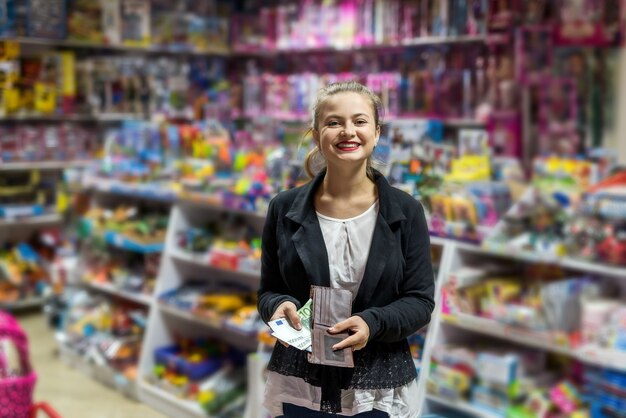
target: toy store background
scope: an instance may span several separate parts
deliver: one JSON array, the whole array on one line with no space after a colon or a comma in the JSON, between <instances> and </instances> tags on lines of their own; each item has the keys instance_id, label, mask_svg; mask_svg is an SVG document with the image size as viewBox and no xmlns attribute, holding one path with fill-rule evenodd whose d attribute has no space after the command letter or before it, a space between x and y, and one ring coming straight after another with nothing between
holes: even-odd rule
<instances>
[{"instance_id":1,"label":"toy store background","mask_svg":"<svg viewBox=\"0 0 626 418\"><path fill-rule=\"evenodd\" d=\"M309 121L308 109L318 89L329 82L357 79L377 93L385 104L384 131L375 156L380 169L394 185L419 199L427 210L436 273L437 305L430 325L409 339L419 375L421 412L443 417L619 417L626 409L626 119L626 53L622 42L624 7L619 0L29 0L1 0L0 11L0 308L15 317L28 336L30 353L12 349L16 323L0 319L0 416L5 416L32 402L45 401L63 417L268 417L261 407L264 368L275 339L257 316L255 294L259 282L260 234L268 202L276 193L303 183L302 161L311 144L305 134ZM26 405L9 394L12 386L24 394Z\"/></svg>"}]
</instances>

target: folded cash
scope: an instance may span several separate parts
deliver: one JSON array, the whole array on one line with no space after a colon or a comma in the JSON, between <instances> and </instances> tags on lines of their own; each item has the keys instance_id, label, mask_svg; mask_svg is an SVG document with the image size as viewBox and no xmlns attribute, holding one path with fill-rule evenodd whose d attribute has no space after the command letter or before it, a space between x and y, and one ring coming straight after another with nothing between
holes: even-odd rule
<instances>
[{"instance_id":1,"label":"folded cash","mask_svg":"<svg viewBox=\"0 0 626 418\"><path fill-rule=\"evenodd\" d=\"M297 311L301 321L302 326L300 330L293 328L288 320L284 318L280 318L269 322L268 324L272 330L272 335L278 339L301 350L311 351L311 332L310 328L311 304L312 300L309 300L301 309Z\"/></svg>"}]
</instances>

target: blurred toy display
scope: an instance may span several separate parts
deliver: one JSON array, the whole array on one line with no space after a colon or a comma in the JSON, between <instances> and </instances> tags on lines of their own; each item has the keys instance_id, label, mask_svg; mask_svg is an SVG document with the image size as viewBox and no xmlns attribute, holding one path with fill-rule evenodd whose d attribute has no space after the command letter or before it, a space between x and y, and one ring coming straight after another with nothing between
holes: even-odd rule
<instances>
[{"instance_id":1,"label":"blurred toy display","mask_svg":"<svg viewBox=\"0 0 626 418\"><path fill-rule=\"evenodd\" d=\"M256 334L264 325L255 310L256 302L256 295L247 288L224 282L209 284L197 281L188 281L178 288L166 291L158 297L162 303L194 314L205 319L219 328L229 328L251 336Z\"/></svg>"},{"instance_id":2,"label":"blurred toy display","mask_svg":"<svg viewBox=\"0 0 626 418\"><path fill-rule=\"evenodd\" d=\"M592 261L608 263L622 266L626 265L626 213L623 209L624 201L623 187L626 181L626 173L622 171L607 178L586 189L581 201L577 206L577 210L575 215L566 226L567 238L566 242L568 251L571 255Z\"/></svg>"},{"instance_id":3,"label":"blurred toy display","mask_svg":"<svg viewBox=\"0 0 626 418\"><path fill-rule=\"evenodd\" d=\"M247 8L233 18L236 29L232 47L237 51L249 51L255 48L283 50L310 49L330 47L345 49L369 45L408 45L422 37L431 36L435 37L485 34L486 4L478 4L470 9L464 2L424 2L423 5L413 1L388 1L384 3L380 0L342 0L328 3L320 1L307 1L299 4L279 5L275 6L262 2L247 2ZM256 20L250 19L251 15L260 16ZM329 31L322 28L336 28Z\"/></svg>"},{"instance_id":4,"label":"blurred toy display","mask_svg":"<svg viewBox=\"0 0 626 418\"><path fill-rule=\"evenodd\" d=\"M110 242L109 236L114 233L116 237L123 237L129 241L138 245L149 246L163 245L168 220L167 215L156 213L141 213L137 207L127 206L120 206L112 210L97 207L89 210L83 219L81 227L83 233L87 236L100 236L110 244L123 246L123 242L119 240L115 242ZM146 251L149 252L159 252L157 251Z\"/></svg>"},{"instance_id":5,"label":"blurred toy display","mask_svg":"<svg viewBox=\"0 0 626 418\"><path fill-rule=\"evenodd\" d=\"M97 129L72 123L60 123L48 124L43 123L34 125L19 124L14 126L8 125L0 126L0 162L8 163L13 162L64 161L84 161L96 158L100 150Z\"/></svg>"},{"instance_id":6,"label":"blurred toy display","mask_svg":"<svg viewBox=\"0 0 626 418\"><path fill-rule=\"evenodd\" d=\"M453 315L461 314L490 319L520 329L532 331L535 336L558 345L577 347L581 344L581 335L585 334L590 326L591 319L585 319L585 306L594 304L597 299L611 295L615 290L605 282L591 279L590 277L569 277L559 270L552 271L537 265L527 269L523 277L511 267L507 268L501 265L488 265L480 267L466 267L451 272L443 290L443 313Z\"/></svg>"},{"instance_id":7,"label":"blurred toy display","mask_svg":"<svg viewBox=\"0 0 626 418\"><path fill-rule=\"evenodd\" d=\"M137 0L94 1L76 0L58 1L11 0L5 8L5 21L1 31L2 35L39 38L76 40L95 44L139 46L143 47L156 46L168 47L176 51L192 51L200 53L208 51L227 51L229 24L228 13L230 8L212 0L200 3L184 0L178 2Z\"/></svg>"},{"instance_id":8,"label":"blurred toy display","mask_svg":"<svg viewBox=\"0 0 626 418\"><path fill-rule=\"evenodd\" d=\"M27 302L31 299L48 297L61 292L70 272L71 267L69 261L75 254L74 244L64 237L61 229L54 227L47 227L35 232L29 232L24 240L18 240L4 242L0 251L0 302L9 306L14 302Z\"/></svg>"},{"instance_id":9,"label":"blurred toy display","mask_svg":"<svg viewBox=\"0 0 626 418\"><path fill-rule=\"evenodd\" d=\"M143 254L112 248L100 247L94 243L81 251L82 272L81 277L82 281L96 285L111 286L115 289L135 295L152 295L158 270L160 259L160 253Z\"/></svg>"},{"instance_id":10,"label":"blurred toy display","mask_svg":"<svg viewBox=\"0 0 626 418\"><path fill-rule=\"evenodd\" d=\"M489 348L473 348L461 345L455 346L437 346L433 351L433 368L428 383L428 391L444 399L457 400L466 400L479 411L497 416L521 418L539 417L544 418L582 418L586 417L599 418L618 416L623 407L623 373L566 363L560 368L548 367L550 359L544 354L513 347Z\"/></svg>"},{"instance_id":11,"label":"blurred toy display","mask_svg":"<svg viewBox=\"0 0 626 418\"><path fill-rule=\"evenodd\" d=\"M567 254L565 243L565 224L574 217L573 209L580 200L583 190L598 181L593 162L564 158L550 157L535 159L532 184L514 204L498 224L491 235L482 243L485 247L503 251L514 250L539 254L546 259L556 259Z\"/></svg>"},{"instance_id":12,"label":"blurred toy display","mask_svg":"<svg viewBox=\"0 0 626 418\"><path fill-rule=\"evenodd\" d=\"M465 241L479 243L490 234L492 230L509 208L511 204L511 198L508 186L504 183L486 182L469 182L463 186L446 185L435 194L429 196L425 199L429 213L429 227L432 235L459 239Z\"/></svg>"},{"instance_id":13,"label":"blurred toy display","mask_svg":"<svg viewBox=\"0 0 626 418\"><path fill-rule=\"evenodd\" d=\"M215 341L203 339L194 339L179 337L174 344L154 349L154 364L153 375L146 377L149 382L172 394L177 397L196 401L212 416L218 414L225 408L229 408L238 403L241 408L241 402L235 402L239 398L245 398L245 359L244 355Z\"/></svg>"},{"instance_id":14,"label":"blurred toy display","mask_svg":"<svg viewBox=\"0 0 626 418\"><path fill-rule=\"evenodd\" d=\"M3 173L0 179L0 219L11 219L36 216L52 213L63 213L66 209L64 193L60 185L63 180L59 173L48 174L44 175L38 170L20 170Z\"/></svg>"},{"instance_id":15,"label":"blurred toy display","mask_svg":"<svg viewBox=\"0 0 626 418\"><path fill-rule=\"evenodd\" d=\"M0 115L81 115L120 114L133 115L137 118L161 116L167 118L202 119L209 116L219 116L219 109L229 102L228 83L224 78L224 59L195 57L188 59L177 57L154 58L142 56L77 56L71 51L21 55L19 44L9 40L3 40L1 46L6 53L0 57L0 69L5 76L4 87L6 91L0 104Z\"/></svg>"},{"instance_id":16,"label":"blurred toy display","mask_svg":"<svg viewBox=\"0 0 626 418\"><path fill-rule=\"evenodd\" d=\"M177 244L180 249L193 254L194 259L202 260L209 265L228 270L256 273L260 272L260 237L255 237L250 228L242 219L232 218L213 222L206 228L192 228L177 232Z\"/></svg>"},{"instance_id":17,"label":"blurred toy display","mask_svg":"<svg viewBox=\"0 0 626 418\"><path fill-rule=\"evenodd\" d=\"M544 348L586 363L622 367L626 351L626 307L624 287L617 284L626 263L626 217L623 210L625 173L611 174L614 150L598 151L615 137L621 6L617 0L475 0L249 0L233 2L182 0L0 0L0 119L0 164L10 168L33 162L98 160L93 169L61 175L36 170L8 171L0 174L0 226L42 215L66 214L71 183L84 189L75 203L95 202L79 223L81 247L76 286L64 286L73 276L61 253L76 255L57 230L44 230L31 240L0 241L0 304L57 293L49 306L51 320L64 334L63 347L127 380L143 379L146 398L161 396L158 402L223 418L241 418L247 400L245 367L257 367L253 389L262 394L263 359L252 359L218 341L190 337L210 332L249 351L260 340L259 357L268 356L274 340L264 332L251 283L260 275L261 249L258 227L273 195L306 182L301 164L314 143L308 129L314 97L320 88L335 81L359 80L382 99L382 132L372 160L392 185L418 198L425 208L442 295L430 327L411 336L408 340L417 371L428 375L428 392L452 409L460 405L475 414L516 418L599 418L621 416L626 408L626 376L622 372L596 369L546 354ZM138 363L148 318L153 328L142 355L153 356ZM427 330L437 344L426 359ZM492 344L484 334L515 342ZM264 414L256 398L246 408ZM480 344L463 345L464 337Z\"/></svg>"},{"instance_id":18,"label":"blurred toy display","mask_svg":"<svg viewBox=\"0 0 626 418\"><path fill-rule=\"evenodd\" d=\"M69 303L69 308L63 317L62 322L65 336L63 342L66 347L87 360L106 367L132 381L136 379L138 361L141 348L141 343L147 318L146 312L139 308L114 304L110 301L99 297L94 298L84 291L74 293Z\"/></svg>"}]
</instances>

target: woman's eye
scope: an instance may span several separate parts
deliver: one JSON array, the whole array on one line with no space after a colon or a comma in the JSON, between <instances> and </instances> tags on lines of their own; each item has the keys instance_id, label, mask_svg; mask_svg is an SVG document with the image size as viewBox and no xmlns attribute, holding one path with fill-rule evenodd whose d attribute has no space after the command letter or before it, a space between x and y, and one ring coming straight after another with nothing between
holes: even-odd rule
<instances>
[{"instance_id":1,"label":"woman's eye","mask_svg":"<svg viewBox=\"0 0 626 418\"><path fill-rule=\"evenodd\" d=\"M336 121L331 121L326 124L329 126L337 126L340 124Z\"/></svg>"},{"instance_id":2,"label":"woman's eye","mask_svg":"<svg viewBox=\"0 0 626 418\"><path fill-rule=\"evenodd\" d=\"M358 125L363 125L367 123L367 121L365 120L357 120L356 123Z\"/></svg>"}]
</instances>

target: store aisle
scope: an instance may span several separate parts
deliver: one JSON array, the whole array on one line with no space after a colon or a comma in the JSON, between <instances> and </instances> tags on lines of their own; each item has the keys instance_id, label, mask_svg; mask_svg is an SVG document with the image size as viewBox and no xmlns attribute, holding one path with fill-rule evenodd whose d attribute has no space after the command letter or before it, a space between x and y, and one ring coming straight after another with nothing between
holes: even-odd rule
<instances>
[{"instance_id":1,"label":"store aisle","mask_svg":"<svg viewBox=\"0 0 626 418\"><path fill-rule=\"evenodd\" d=\"M28 335L31 353L31 360L39 377L35 393L35 401L47 401L58 411L63 418L165 418L163 415L146 406L131 400L104 386L88 377L80 371L71 368L63 363L55 353L56 349L53 331L49 328L43 315L38 313L15 315Z\"/></svg>"}]
</instances>

